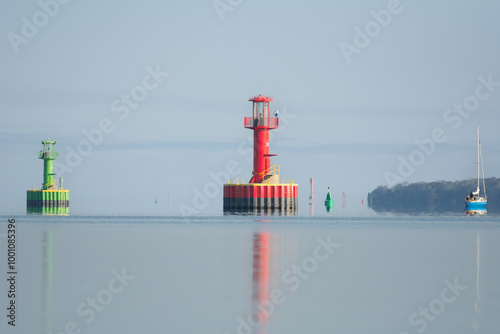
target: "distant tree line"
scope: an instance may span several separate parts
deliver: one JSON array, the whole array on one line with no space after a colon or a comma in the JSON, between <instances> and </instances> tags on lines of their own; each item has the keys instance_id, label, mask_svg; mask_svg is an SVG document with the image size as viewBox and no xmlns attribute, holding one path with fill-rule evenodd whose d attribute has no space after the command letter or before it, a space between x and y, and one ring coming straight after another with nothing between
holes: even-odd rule
<instances>
[{"instance_id":1,"label":"distant tree line","mask_svg":"<svg viewBox=\"0 0 500 334\"><path fill-rule=\"evenodd\" d=\"M426 183L422 182L409 184L407 183L399 184L393 187L380 186L368 194L367 200L369 207L378 212L411 213L456 213L465 211L465 204L464 200L471 192L476 190L477 184L477 179L471 179L460 181L441 181ZM488 213L500 213L500 178L485 178L487 200L488 201L486 206ZM482 193L482 180L481 182L481 195Z\"/></svg>"}]
</instances>

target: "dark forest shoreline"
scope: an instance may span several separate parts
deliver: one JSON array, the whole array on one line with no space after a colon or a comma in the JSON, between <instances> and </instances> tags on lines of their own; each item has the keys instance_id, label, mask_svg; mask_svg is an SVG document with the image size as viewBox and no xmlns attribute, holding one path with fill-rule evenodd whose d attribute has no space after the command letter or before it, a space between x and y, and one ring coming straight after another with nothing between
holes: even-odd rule
<instances>
[{"instance_id":1,"label":"dark forest shoreline","mask_svg":"<svg viewBox=\"0 0 500 334\"><path fill-rule=\"evenodd\" d=\"M399 184L390 188L383 186L378 187L368 194L368 206L378 212L411 213L456 213L465 211L465 205L464 198L477 187L477 179L470 179L459 181L442 181ZM488 198L488 202L486 207L489 213L500 213L500 179L495 177L485 179L486 189L486 194Z\"/></svg>"}]
</instances>

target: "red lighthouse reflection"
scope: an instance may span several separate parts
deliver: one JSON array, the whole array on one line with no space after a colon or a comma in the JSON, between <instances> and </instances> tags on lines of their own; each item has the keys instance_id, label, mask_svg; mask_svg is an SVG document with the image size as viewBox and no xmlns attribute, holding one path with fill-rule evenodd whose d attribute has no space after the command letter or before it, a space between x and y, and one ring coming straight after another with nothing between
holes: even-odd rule
<instances>
[{"instance_id":1,"label":"red lighthouse reflection","mask_svg":"<svg viewBox=\"0 0 500 334\"><path fill-rule=\"evenodd\" d=\"M270 261L270 232L260 232L254 234L253 245L253 294L253 310L251 318L255 323L256 333L265 334L268 322L270 310L269 291Z\"/></svg>"}]
</instances>

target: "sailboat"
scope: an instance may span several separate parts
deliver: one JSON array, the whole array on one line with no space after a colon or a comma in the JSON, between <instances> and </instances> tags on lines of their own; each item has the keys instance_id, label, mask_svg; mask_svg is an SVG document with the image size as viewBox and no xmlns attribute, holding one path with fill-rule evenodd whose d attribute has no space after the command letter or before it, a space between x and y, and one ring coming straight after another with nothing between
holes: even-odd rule
<instances>
[{"instance_id":1,"label":"sailboat","mask_svg":"<svg viewBox=\"0 0 500 334\"><path fill-rule=\"evenodd\" d=\"M481 145L479 137L479 127L477 130L478 160L478 170L477 183L477 187L476 191L471 192L465 199L466 211L478 210L485 210L487 202L486 189L485 190L484 172L482 156ZM480 194L480 171L482 173L483 195Z\"/></svg>"}]
</instances>

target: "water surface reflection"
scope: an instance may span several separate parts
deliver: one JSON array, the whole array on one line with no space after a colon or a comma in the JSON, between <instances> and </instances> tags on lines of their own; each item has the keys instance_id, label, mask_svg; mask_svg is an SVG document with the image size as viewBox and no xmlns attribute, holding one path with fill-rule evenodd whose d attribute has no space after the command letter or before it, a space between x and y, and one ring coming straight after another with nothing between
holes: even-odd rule
<instances>
[{"instance_id":1,"label":"water surface reflection","mask_svg":"<svg viewBox=\"0 0 500 334\"><path fill-rule=\"evenodd\" d=\"M26 224L19 227L22 292L19 297L19 333L61 333L69 322L76 322L83 333L189 332L232 333L361 333L418 333L419 328L408 320L416 312L420 321L419 309L426 307L433 318L426 323L426 333L493 333L500 324L497 311L500 307L500 288L497 283L500 272L495 260L500 251L500 223L488 215L479 219L461 216L450 219L438 218L434 221L412 217L399 220L310 222L277 223L271 218L258 222L253 220L243 223L232 220L187 225L158 222L144 225L144 220L122 224ZM114 272L123 268L136 278L106 305L101 304ZM439 302L443 281L455 282L468 287L441 311L433 309ZM95 319L88 322L76 310L83 302L88 310L88 298L98 300L103 309L95 312ZM313 260L320 240L328 240L328 236L342 245L328 257L323 247L318 257L326 260ZM279 292L282 303L273 302Z\"/></svg>"}]
</instances>

